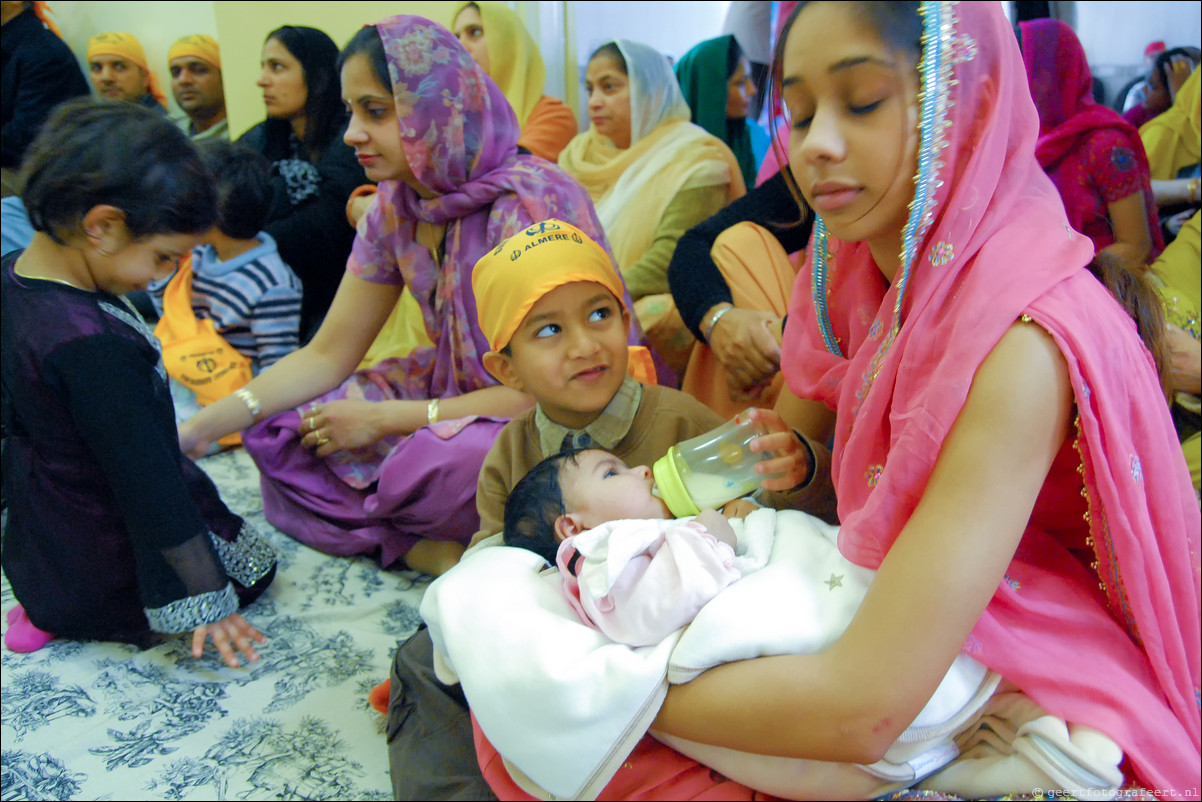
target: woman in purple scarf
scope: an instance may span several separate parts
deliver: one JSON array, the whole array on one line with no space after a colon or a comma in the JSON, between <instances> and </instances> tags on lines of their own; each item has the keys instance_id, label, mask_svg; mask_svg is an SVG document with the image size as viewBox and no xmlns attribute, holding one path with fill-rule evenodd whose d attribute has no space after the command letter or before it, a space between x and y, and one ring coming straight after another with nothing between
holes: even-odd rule
<instances>
[{"instance_id":1,"label":"woman in purple scarf","mask_svg":"<svg viewBox=\"0 0 1202 802\"><path fill-rule=\"evenodd\" d=\"M478 524L474 501L479 466L505 420L532 405L530 397L497 384L480 363L489 346L479 329L470 278L476 260L507 237L551 216L567 220L604 244L602 229L584 189L554 164L517 151L519 123L503 95L447 29L417 16L397 16L360 30L339 58L343 98L352 111L345 138L369 177L379 183L379 192L359 226L346 272L325 321L311 343L262 373L242 391L210 406L181 426L181 445L190 453L203 452L209 442L254 422L243 441L261 471L266 517L274 526L315 548L333 554L379 553L385 567L400 559L412 569L438 575L455 563ZM416 296L432 345L353 373L406 287Z\"/></svg>"}]
</instances>

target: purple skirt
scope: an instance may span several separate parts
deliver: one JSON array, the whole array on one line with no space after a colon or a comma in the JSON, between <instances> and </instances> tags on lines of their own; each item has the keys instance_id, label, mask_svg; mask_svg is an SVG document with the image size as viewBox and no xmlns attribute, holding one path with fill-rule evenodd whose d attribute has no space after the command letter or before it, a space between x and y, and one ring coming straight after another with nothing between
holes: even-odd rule
<instances>
[{"instance_id":1,"label":"purple skirt","mask_svg":"<svg viewBox=\"0 0 1202 802\"><path fill-rule=\"evenodd\" d=\"M265 516L274 527L313 548L332 555L378 554L385 568L400 558L420 539L455 541L466 545L480 525L475 500L477 481L484 459L507 420L481 417L439 422L396 440L375 466L370 483L356 488L330 466L346 466L346 455L320 458L301 445L299 412L290 410L258 423L243 434L244 446L260 470Z\"/></svg>"}]
</instances>

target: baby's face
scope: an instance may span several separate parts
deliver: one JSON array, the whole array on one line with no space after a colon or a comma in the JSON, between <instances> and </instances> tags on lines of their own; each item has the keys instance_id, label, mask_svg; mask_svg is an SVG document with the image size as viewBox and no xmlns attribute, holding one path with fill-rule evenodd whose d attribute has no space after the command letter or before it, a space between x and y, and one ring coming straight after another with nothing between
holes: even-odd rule
<instances>
[{"instance_id":1,"label":"baby's face","mask_svg":"<svg viewBox=\"0 0 1202 802\"><path fill-rule=\"evenodd\" d=\"M591 528L610 521L628 519L667 519L671 516L664 502L650 493L655 481L648 466L629 467L621 460L606 451L588 450L578 454L575 462L568 459L561 468L559 477L566 512L581 515L584 529Z\"/></svg>"}]
</instances>

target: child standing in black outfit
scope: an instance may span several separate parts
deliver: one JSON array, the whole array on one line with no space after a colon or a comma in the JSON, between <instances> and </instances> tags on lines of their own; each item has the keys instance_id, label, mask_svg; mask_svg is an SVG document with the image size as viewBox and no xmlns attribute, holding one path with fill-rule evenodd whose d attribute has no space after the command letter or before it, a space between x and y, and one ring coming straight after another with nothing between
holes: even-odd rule
<instances>
[{"instance_id":1,"label":"child standing in black outfit","mask_svg":"<svg viewBox=\"0 0 1202 802\"><path fill-rule=\"evenodd\" d=\"M230 666L238 666L237 651L253 662L264 636L242 618L237 609L261 593L274 577L275 557L270 545L222 503L211 480L180 452L167 379L152 330L120 296L166 276L216 219L212 182L189 139L169 121L134 105L75 101L58 107L33 145L25 163L25 200L36 235L27 250L11 253L1 262L3 385L12 407L3 470L10 510L3 542L3 567L20 605L10 612L6 644L15 651L34 651L54 637L152 643L154 633L192 633L193 653L198 657L209 637Z\"/></svg>"}]
</instances>

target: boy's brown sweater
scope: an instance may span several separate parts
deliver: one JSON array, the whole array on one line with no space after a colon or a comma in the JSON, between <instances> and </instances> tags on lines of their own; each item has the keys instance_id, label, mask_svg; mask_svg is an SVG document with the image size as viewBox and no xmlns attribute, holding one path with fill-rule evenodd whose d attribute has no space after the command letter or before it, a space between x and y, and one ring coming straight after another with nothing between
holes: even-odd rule
<instances>
[{"instance_id":1,"label":"boy's brown sweater","mask_svg":"<svg viewBox=\"0 0 1202 802\"><path fill-rule=\"evenodd\" d=\"M723 418L688 394L668 387L645 385L643 389L642 399L629 431L611 451L629 465L649 465L667 453L670 446L712 430L724 422ZM532 409L505 425L485 460L478 481L477 504L482 526L472 542L502 531L505 503L511 489L527 472L548 455L542 452L540 436L535 424L535 410Z\"/></svg>"}]
</instances>

